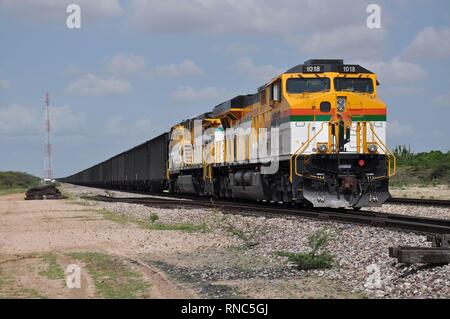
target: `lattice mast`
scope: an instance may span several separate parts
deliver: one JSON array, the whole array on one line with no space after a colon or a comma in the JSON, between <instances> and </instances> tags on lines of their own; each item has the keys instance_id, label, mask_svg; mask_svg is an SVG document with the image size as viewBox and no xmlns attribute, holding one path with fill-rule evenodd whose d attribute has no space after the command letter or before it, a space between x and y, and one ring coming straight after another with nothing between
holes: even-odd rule
<instances>
[{"instance_id":1,"label":"lattice mast","mask_svg":"<svg viewBox=\"0 0 450 319\"><path fill-rule=\"evenodd\" d=\"M52 180L53 178L52 158L51 135L50 111L49 102L49 96L47 91L45 101L45 135L44 158L44 180Z\"/></svg>"}]
</instances>

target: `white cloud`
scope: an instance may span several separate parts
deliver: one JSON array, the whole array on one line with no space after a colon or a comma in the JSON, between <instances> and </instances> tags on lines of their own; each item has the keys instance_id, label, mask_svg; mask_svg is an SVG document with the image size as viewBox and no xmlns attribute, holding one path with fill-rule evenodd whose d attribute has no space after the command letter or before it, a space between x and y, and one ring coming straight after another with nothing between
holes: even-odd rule
<instances>
[{"instance_id":1,"label":"white cloud","mask_svg":"<svg viewBox=\"0 0 450 319\"><path fill-rule=\"evenodd\" d=\"M367 58L376 58L382 55L383 49L383 45L386 34L385 29L370 29L365 25L352 25L339 28L335 28L330 31L321 32L317 32L308 37L307 36L295 37L289 39L290 42L298 46L301 52L311 55L314 54L323 56L353 58L357 58L363 56Z\"/></svg>"},{"instance_id":2,"label":"white cloud","mask_svg":"<svg viewBox=\"0 0 450 319\"><path fill-rule=\"evenodd\" d=\"M246 57L239 59L236 66L239 73L255 80L265 83L271 80L275 76L280 74L284 72L285 70L276 67L270 64L262 65L258 66L254 64L254 62L249 58Z\"/></svg>"},{"instance_id":3,"label":"white cloud","mask_svg":"<svg viewBox=\"0 0 450 319\"><path fill-rule=\"evenodd\" d=\"M117 79L113 77L109 78L101 78L96 76L92 74L88 74L73 82L66 88L67 92L78 95L82 95L85 96L90 95L94 96L117 95L128 94L131 90L131 85L128 81Z\"/></svg>"},{"instance_id":4,"label":"white cloud","mask_svg":"<svg viewBox=\"0 0 450 319\"><path fill-rule=\"evenodd\" d=\"M220 100L224 98L227 94L225 90L214 87L206 87L198 89L195 89L189 86L180 86L170 94L170 98L177 100Z\"/></svg>"},{"instance_id":5,"label":"white cloud","mask_svg":"<svg viewBox=\"0 0 450 319\"><path fill-rule=\"evenodd\" d=\"M11 84L12 83L8 80L4 80L0 79L0 89L6 89L10 88Z\"/></svg>"},{"instance_id":6,"label":"white cloud","mask_svg":"<svg viewBox=\"0 0 450 319\"><path fill-rule=\"evenodd\" d=\"M441 107L446 107L450 108L450 93L448 93L444 95L439 95L435 97L432 99L432 103L434 106Z\"/></svg>"},{"instance_id":7,"label":"white cloud","mask_svg":"<svg viewBox=\"0 0 450 319\"><path fill-rule=\"evenodd\" d=\"M13 136L21 136L39 133L39 128L37 124L38 115L36 110L28 108L22 105L16 104L12 104L0 109L0 135Z\"/></svg>"},{"instance_id":8,"label":"white cloud","mask_svg":"<svg viewBox=\"0 0 450 319\"><path fill-rule=\"evenodd\" d=\"M387 135L391 137L396 138L412 136L414 133L414 129L412 125L408 124L403 124L396 120L393 121L389 122L388 121L387 130Z\"/></svg>"},{"instance_id":9,"label":"white cloud","mask_svg":"<svg viewBox=\"0 0 450 319\"><path fill-rule=\"evenodd\" d=\"M156 66L151 72L152 75L159 77L174 78L178 78L188 76L194 76L203 74L203 71L196 63L189 59L185 59L185 60L178 64L172 64L168 65Z\"/></svg>"},{"instance_id":10,"label":"white cloud","mask_svg":"<svg viewBox=\"0 0 450 319\"><path fill-rule=\"evenodd\" d=\"M445 58L450 57L450 27L439 28L431 27L426 27L418 33L410 44L406 48L404 51L404 56L408 58L416 59L437 58Z\"/></svg>"},{"instance_id":11,"label":"white cloud","mask_svg":"<svg viewBox=\"0 0 450 319\"><path fill-rule=\"evenodd\" d=\"M28 107L17 104L12 104L0 109L0 136L16 137L27 136L32 136L43 133L44 127L44 107ZM51 125L53 129L53 133L60 135L79 135L83 130L85 122L85 114L74 112L71 107L66 105L67 106L51 106L50 109Z\"/></svg>"},{"instance_id":12,"label":"white cloud","mask_svg":"<svg viewBox=\"0 0 450 319\"><path fill-rule=\"evenodd\" d=\"M200 31L218 33L228 33L232 32L270 34L290 34L306 30L325 30L331 27L341 27L345 25L356 23L364 24L367 16L366 9L369 0L359 1L343 0L339 1L327 0L318 1L306 0L224 0L220 1L202 0L169 0L159 1L131 0L129 20L149 32L185 32Z\"/></svg>"},{"instance_id":13,"label":"white cloud","mask_svg":"<svg viewBox=\"0 0 450 319\"><path fill-rule=\"evenodd\" d=\"M76 0L78 1L68 0L0 0L0 7L5 10L15 15L28 21L31 19L36 20L54 20L65 21L68 15L65 10L69 4L76 3L81 7L81 12L83 20L85 18L89 20L104 17L114 17L122 15L124 11L119 1L117 0L98 0L94 1L90 0Z\"/></svg>"},{"instance_id":14,"label":"white cloud","mask_svg":"<svg viewBox=\"0 0 450 319\"><path fill-rule=\"evenodd\" d=\"M108 62L107 68L110 73L118 75L124 75L141 72L146 68L146 62L144 57L130 54L121 54L114 55Z\"/></svg>"},{"instance_id":15,"label":"white cloud","mask_svg":"<svg viewBox=\"0 0 450 319\"><path fill-rule=\"evenodd\" d=\"M426 73L421 66L410 62L405 62L398 58L395 58L388 62L380 61L382 62L362 62L361 65L376 73L380 82L387 84L400 84L411 83L419 81L426 77Z\"/></svg>"}]
</instances>

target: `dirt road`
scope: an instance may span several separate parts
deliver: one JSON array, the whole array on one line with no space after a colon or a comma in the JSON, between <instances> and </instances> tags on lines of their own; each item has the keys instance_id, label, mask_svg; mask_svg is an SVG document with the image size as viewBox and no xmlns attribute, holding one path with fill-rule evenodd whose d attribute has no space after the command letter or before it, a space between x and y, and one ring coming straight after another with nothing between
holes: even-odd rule
<instances>
[{"instance_id":1,"label":"dirt road","mask_svg":"<svg viewBox=\"0 0 450 319\"><path fill-rule=\"evenodd\" d=\"M183 252L194 250L206 242L197 235L179 233L175 236L167 232L147 231L133 224L122 224L107 220L98 208L76 204L68 200L56 201L23 201L23 194L0 196L0 297L51 298L135 297L154 298L177 298L196 297L196 293L187 287L172 282L160 270L139 261L139 255L144 252L156 253L167 250ZM81 288L69 289L66 284L65 268L72 263L81 266Z\"/></svg>"}]
</instances>

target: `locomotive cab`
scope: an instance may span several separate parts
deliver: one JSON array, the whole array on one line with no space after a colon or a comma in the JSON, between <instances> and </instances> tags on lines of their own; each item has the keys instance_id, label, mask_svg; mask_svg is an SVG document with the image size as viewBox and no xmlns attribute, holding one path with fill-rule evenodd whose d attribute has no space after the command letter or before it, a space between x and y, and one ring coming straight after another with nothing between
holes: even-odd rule
<instances>
[{"instance_id":1,"label":"locomotive cab","mask_svg":"<svg viewBox=\"0 0 450 319\"><path fill-rule=\"evenodd\" d=\"M358 65L344 65L342 60L309 60L304 65L287 71L284 92L291 115L291 121L296 122L291 128L291 136L299 136L298 140L292 140L290 164L290 177L296 199L305 200L316 207L356 207L379 206L389 198L388 185L389 178L395 174L395 157L386 145L386 105L377 97L376 88L378 83L375 74Z\"/></svg>"}]
</instances>

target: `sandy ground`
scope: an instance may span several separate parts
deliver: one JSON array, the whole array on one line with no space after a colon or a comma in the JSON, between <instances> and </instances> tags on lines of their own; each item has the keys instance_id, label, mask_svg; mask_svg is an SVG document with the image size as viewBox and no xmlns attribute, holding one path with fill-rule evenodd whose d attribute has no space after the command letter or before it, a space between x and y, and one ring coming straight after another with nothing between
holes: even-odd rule
<instances>
[{"instance_id":1,"label":"sandy ground","mask_svg":"<svg viewBox=\"0 0 450 319\"><path fill-rule=\"evenodd\" d=\"M157 253L161 251L186 252L197 249L200 245L215 245L214 239L205 240L197 235L180 233L174 236L167 232L152 232L146 231L133 224L122 225L104 219L95 207L90 207L74 204L69 201L23 201L23 193L14 195L0 196L0 275L0 297L88 298L99 297L89 273L81 270L81 289L67 289L63 280L51 280L39 274L43 267L42 256L49 253L56 254L59 265L65 270L67 265L78 262L65 255L69 252L101 252L119 257L133 269L141 273L150 288L143 297L156 298L177 298L196 297L195 292L171 281L160 270L139 261L139 252L150 251Z\"/></svg>"}]
</instances>

